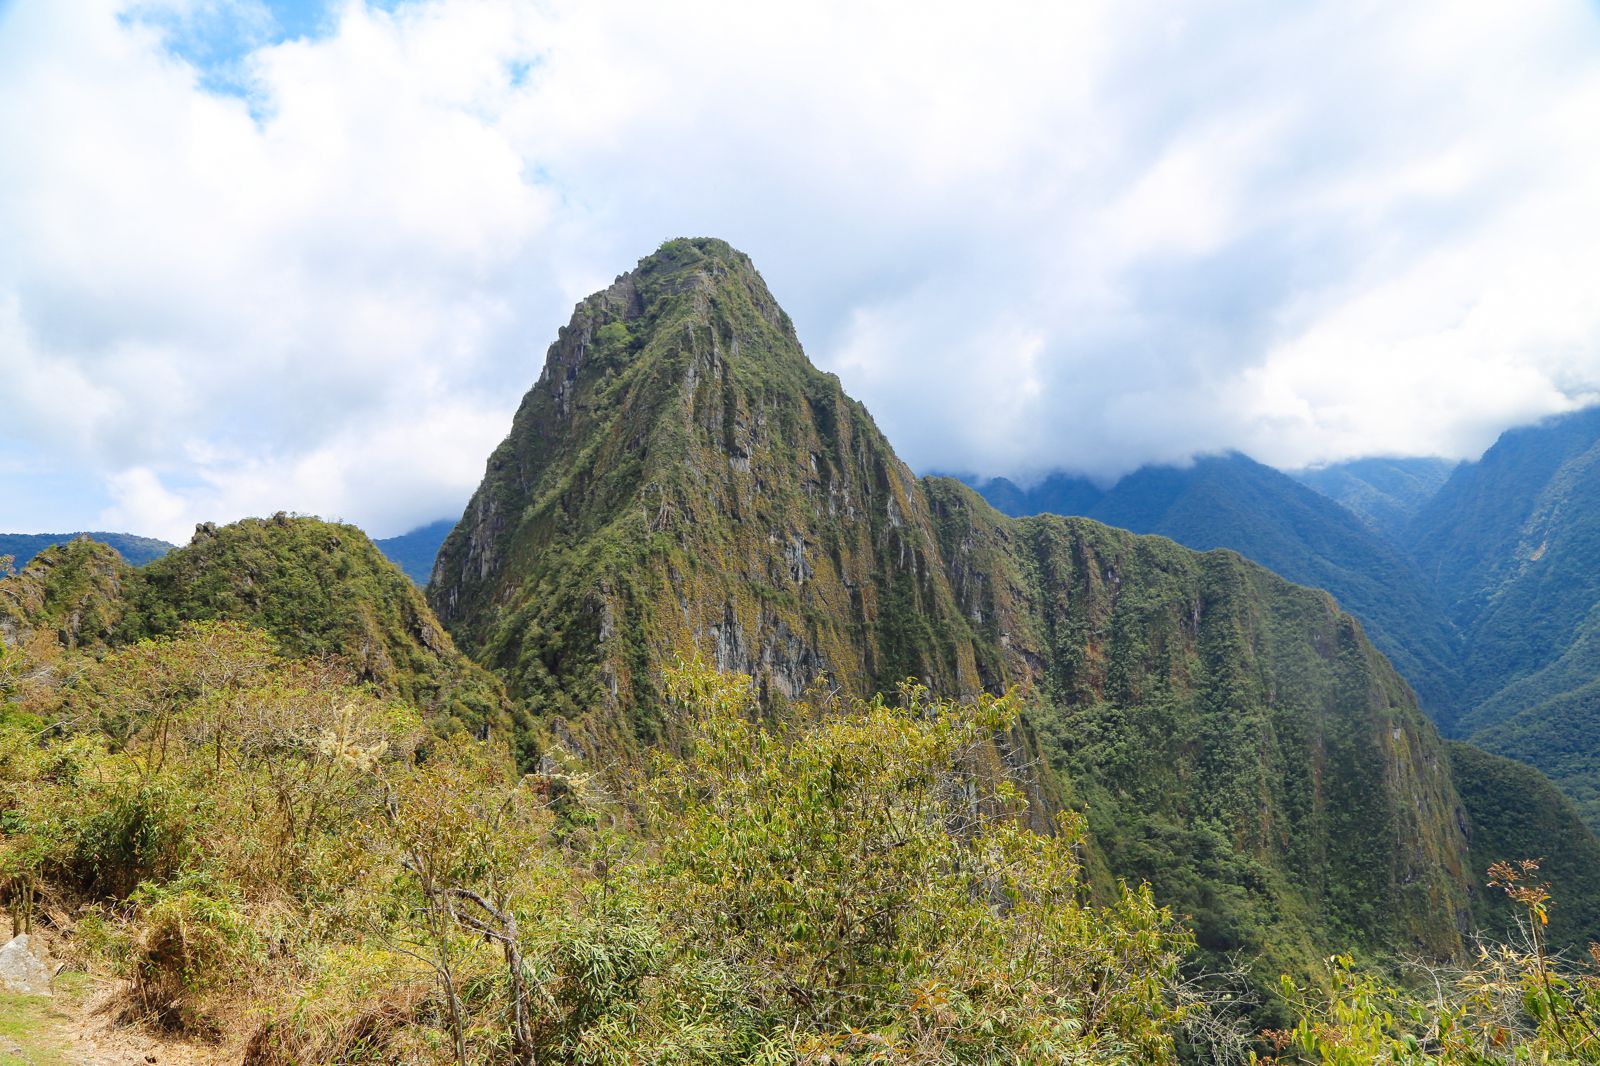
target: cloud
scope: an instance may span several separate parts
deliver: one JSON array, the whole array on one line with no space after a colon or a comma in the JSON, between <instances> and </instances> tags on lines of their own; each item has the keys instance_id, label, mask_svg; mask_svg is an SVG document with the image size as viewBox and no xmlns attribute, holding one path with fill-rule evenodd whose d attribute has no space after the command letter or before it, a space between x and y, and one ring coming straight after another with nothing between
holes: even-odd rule
<instances>
[{"instance_id":1,"label":"cloud","mask_svg":"<svg viewBox=\"0 0 1600 1066\"><path fill-rule=\"evenodd\" d=\"M56 522L72 492L104 523L179 538L192 523L284 509L344 516L385 535L460 508L571 304L672 235L720 234L750 252L795 318L814 361L839 372L915 466L1025 477L1059 466L1105 476L1230 446L1285 466L1374 453L1475 454L1504 426L1585 402L1600 392L1600 215L1591 210L1600 164L1600 28L1584 2L1293 5L1245 1L1184 6L1120 2L891 5L822 0L804 5L457 0L282 6L250 0L17 0L0 21L0 375L12 415L0 423L0 469L46 456L61 470L0 513L0 527Z\"/></svg>"}]
</instances>

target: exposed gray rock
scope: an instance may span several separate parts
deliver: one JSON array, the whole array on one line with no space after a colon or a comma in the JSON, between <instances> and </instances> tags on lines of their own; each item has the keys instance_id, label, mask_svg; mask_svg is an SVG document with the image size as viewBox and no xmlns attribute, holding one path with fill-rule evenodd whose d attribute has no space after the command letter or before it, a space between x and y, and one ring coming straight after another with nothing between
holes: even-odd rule
<instances>
[{"instance_id":1,"label":"exposed gray rock","mask_svg":"<svg viewBox=\"0 0 1600 1066\"><path fill-rule=\"evenodd\" d=\"M20 934L0 948L0 989L15 994L47 996L51 994L50 969L32 949L28 934Z\"/></svg>"}]
</instances>

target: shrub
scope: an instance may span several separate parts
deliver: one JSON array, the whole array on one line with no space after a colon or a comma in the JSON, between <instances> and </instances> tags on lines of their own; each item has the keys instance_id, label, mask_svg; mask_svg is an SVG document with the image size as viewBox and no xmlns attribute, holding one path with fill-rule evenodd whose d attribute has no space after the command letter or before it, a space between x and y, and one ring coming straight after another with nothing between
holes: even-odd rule
<instances>
[{"instance_id":1,"label":"shrub","mask_svg":"<svg viewBox=\"0 0 1600 1066\"><path fill-rule=\"evenodd\" d=\"M207 875L191 872L166 883L142 883L128 899L133 915L114 932L108 947L130 985L130 1002L125 1013L181 1030L206 1033L216 1031L216 1021L204 1010L208 993L246 983L263 950L235 888Z\"/></svg>"}]
</instances>

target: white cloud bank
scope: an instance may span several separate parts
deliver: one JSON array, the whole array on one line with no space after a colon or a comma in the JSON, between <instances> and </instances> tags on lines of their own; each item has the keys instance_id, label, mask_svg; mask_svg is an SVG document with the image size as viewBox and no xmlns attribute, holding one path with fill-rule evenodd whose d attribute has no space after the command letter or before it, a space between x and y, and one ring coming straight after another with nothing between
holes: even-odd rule
<instances>
[{"instance_id":1,"label":"white cloud bank","mask_svg":"<svg viewBox=\"0 0 1600 1066\"><path fill-rule=\"evenodd\" d=\"M1504 426L1590 401L1600 380L1600 23L1583 0L1327 4L1134 2L941 4L414 0L386 9L351 0L332 8L324 37L273 44L255 0L18 0L0 10L0 353L0 529L99 524L181 539L194 522L288 509L345 517L384 535L459 509L572 303L672 235L722 235L754 256L821 366L838 371L914 466L1024 476L1062 466L1102 476L1231 446L1283 466L1380 453L1474 455ZM200 69L177 57L150 15L198 33L232 32L236 66ZM220 76L247 88L243 98L212 91Z\"/></svg>"}]
</instances>

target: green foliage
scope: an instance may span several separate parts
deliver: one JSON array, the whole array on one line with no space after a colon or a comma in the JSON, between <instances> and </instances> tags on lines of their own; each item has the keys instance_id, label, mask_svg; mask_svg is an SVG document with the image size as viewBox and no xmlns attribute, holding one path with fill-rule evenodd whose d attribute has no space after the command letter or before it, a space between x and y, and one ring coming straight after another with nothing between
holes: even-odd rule
<instances>
[{"instance_id":1,"label":"green foliage","mask_svg":"<svg viewBox=\"0 0 1600 1066\"><path fill-rule=\"evenodd\" d=\"M80 950L128 981L123 1016L220 1036L241 1017L257 1027L243 1049L252 1066L307 1061L805 1063L1177 1062L1180 1045L1206 1061L1224 1061L1240 1040L1235 1020L1179 974L1195 943L1149 886L1087 885L1081 819L1063 811L1054 837L1024 828L1028 794L989 766L995 736L1017 728L1018 696L945 701L909 684L894 702L822 695L762 714L751 678L690 668L662 682L680 745L656 753L621 805L585 776L519 775L508 749L458 734L422 744L416 712L378 697L330 660L290 659L261 631L215 622L109 653L57 692L55 728L15 711L0 723L0 857L9 908L24 905L19 885L76 911ZM1493 1019L1507 1047L1582 1049L1593 985L1550 962L1544 920L1558 911L1524 868L1501 867L1495 877L1530 923L1531 949L1489 951L1434 1005L1347 963L1311 985L1291 980L1284 1032L1270 1035L1284 1060L1333 1063L1530 1061L1446 1056L1460 1049L1494 1050ZM1154 693L1138 675L1107 684L1153 714L1136 743L1150 743L1196 714L1199 731L1226 729L1256 684L1227 627L1197 644L1210 680L1193 694ZM1095 801L1130 803L1155 827L1163 782L1144 783L1140 758L1117 742L1124 727L1093 729L1113 708L1096 703L1082 723L1104 782ZM1209 757L1174 769L1213 781L1215 821L1190 819L1183 844L1225 863L1247 859L1224 825L1250 764ZM1219 620L1237 618L1250 572L1218 556L1208 590ZM1134 659L1160 655L1127 619L1106 628ZM1345 738L1320 736L1331 763ZM1129 600L1135 619L1162 599ZM1283 891L1265 865L1250 876Z\"/></svg>"},{"instance_id":2,"label":"green foliage","mask_svg":"<svg viewBox=\"0 0 1600 1066\"><path fill-rule=\"evenodd\" d=\"M773 731L753 724L749 681L690 671L673 678L672 693L695 713L689 754L658 769L650 810L660 842L656 879L671 928L684 930L690 943L736 974L752 1009L807 1054L910 1056L912 1061L1052 1061L1071 1052L1095 1061L1130 1056L1146 1062L1167 1061L1181 1009L1174 999L1177 965L1189 943L1147 891L1119 890L1110 906L1094 909L1084 899L1071 825L1059 838L1039 838L996 812L1019 806L1021 794L966 771L988 737L1015 720L1015 702L983 698L969 706L936 703L922 688L904 688L900 704L847 702Z\"/></svg>"},{"instance_id":3,"label":"green foliage","mask_svg":"<svg viewBox=\"0 0 1600 1066\"><path fill-rule=\"evenodd\" d=\"M1294 1005L1295 1021L1291 1028L1265 1034L1276 1054L1264 1062L1351 1066L1390 1064L1397 1066L1486 1066L1516 1063L1600 1064L1600 978L1592 967L1582 969L1549 956L1543 937L1549 901L1548 886L1535 881L1538 864L1498 862L1489 869L1490 887L1504 894L1521 918L1522 946L1484 945L1467 968L1419 974L1412 988L1402 987L1358 969L1346 955L1329 959L1329 982L1321 989L1306 989L1285 977L1285 996Z\"/></svg>"},{"instance_id":4,"label":"green foliage","mask_svg":"<svg viewBox=\"0 0 1600 1066\"><path fill-rule=\"evenodd\" d=\"M98 790L82 808L82 817L64 819L67 850L60 858L61 872L70 876L79 889L117 900L131 895L143 882L168 880L179 873L194 851L193 800L168 782L134 779L119 779Z\"/></svg>"},{"instance_id":5,"label":"green foliage","mask_svg":"<svg viewBox=\"0 0 1600 1066\"><path fill-rule=\"evenodd\" d=\"M266 635L231 623L210 623L110 653L56 693L51 724L41 729L38 718L14 716L0 722L4 786L0 788L0 872L15 922L42 896L84 909L83 934L130 983L129 1014L199 1031L216 1025L215 998L238 993L265 943L283 951L349 921L346 899L364 875L362 856L350 848L351 827L382 804L381 765L413 757L422 727L414 711L377 698L332 661L281 659Z\"/></svg>"},{"instance_id":6,"label":"green foliage","mask_svg":"<svg viewBox=\"0 0 1600 1066\"><path fill-rule=\"evenodd\" d=\"M202 1010L206 995L222 987L244 983L260 960L263 944L244 911L238 887L193 869L173 878L145 881L130 895L128 917L111 928L101 948L131 981L133 1001L128 1012L178 1029L206 1031L216 1024Z\"/></svg>"},{"instance_id":7,"label":"green foliage","mask_svg":"<svg viewBox=\"0 0 1600 1066\"><path fill-rule=\"evenodd\" d=\"M1015 721L1013 699L945 703L914 687L900 701L793 703L780 723L755 724L750 679L686 670L666 682L684 742L681 757L661 752L623 811L583 778L518 775L507 749L458 735L418 746L416 716L377 698L326 661L283 658L261 632L217 622L114 652L58 695L71 729L39 731L10 719L1 734L0 855L47 897L75 911L80 950L127 980L123 1016L220 1036L240 1019L262 1020L243 1050L246 1062L391 1061L606 1063L1172 1061L1177 1039L1210 1012L1182 989L1176 974L1192 942L1146 889L1122 889L1096 905L1079 879L1078 836L1038 837L1016 822L1022 794L979 768L991 734Z\"/></svg>"}]
</instances>

